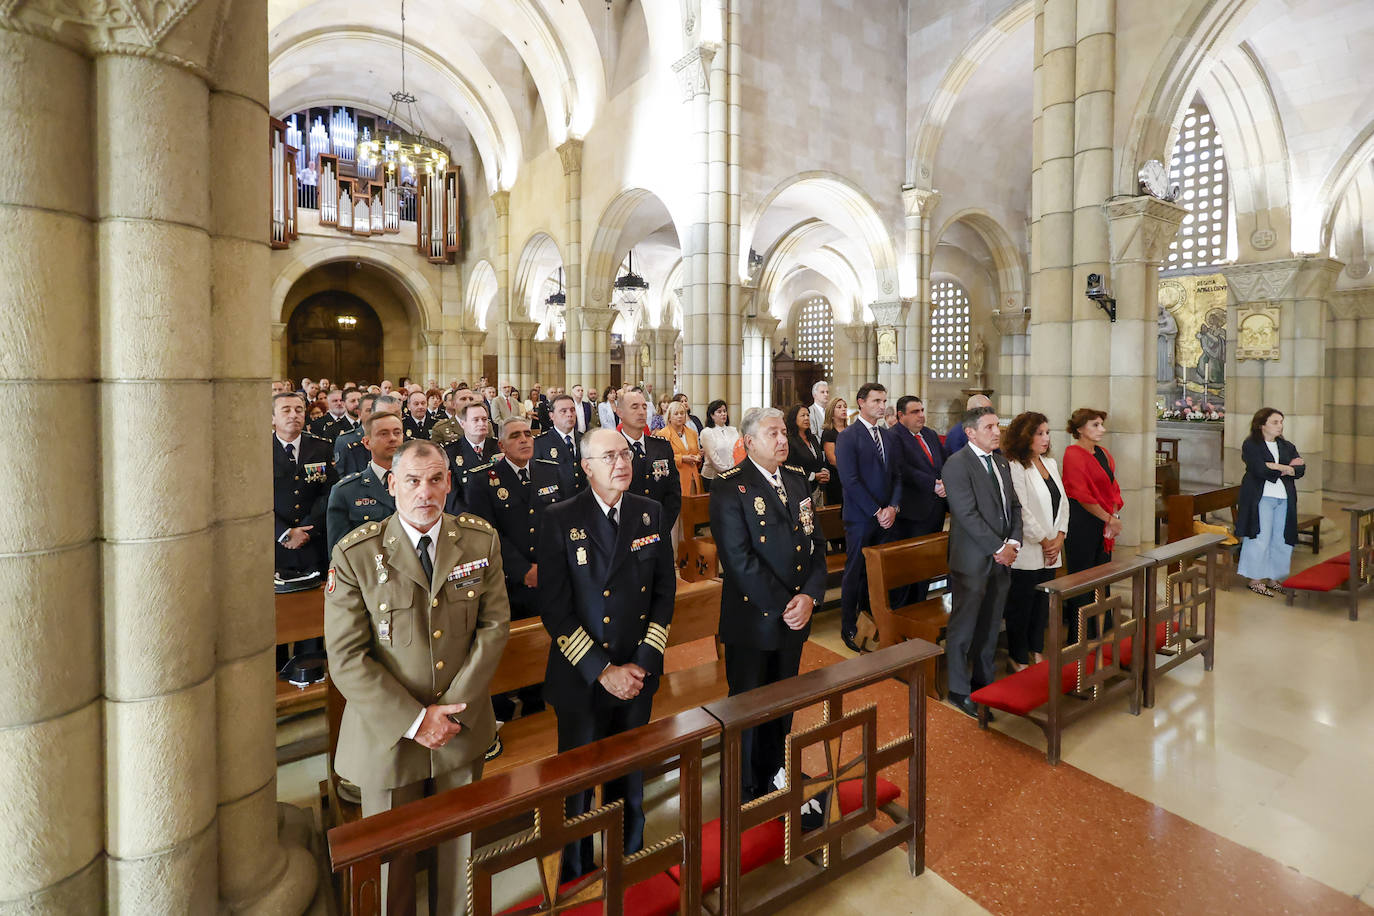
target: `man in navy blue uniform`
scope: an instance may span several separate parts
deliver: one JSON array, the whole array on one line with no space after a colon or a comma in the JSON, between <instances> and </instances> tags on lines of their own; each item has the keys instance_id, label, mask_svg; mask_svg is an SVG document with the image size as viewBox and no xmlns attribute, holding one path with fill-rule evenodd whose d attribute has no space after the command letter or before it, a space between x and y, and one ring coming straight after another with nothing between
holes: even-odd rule
<instances>
[{"instance_id":1,"label":"man in navy blue uniform","mask_svg":"<svg viewBox=\"0 0 1374 916\"><path fill-rule=\"evenodd\" d=\"M919 397L908 395L898 399L896 406L897 424L886 432L888 448L893 457L900 488L895 535L898 540L937 532L943 530L946 511L945 489L941 479L944 457L938 435L925 425L925 406ZM928 585L923 582L911 585L898 600L899 605L925 599Z\"/></svg>"},{"instance_id":2,"label":"man in navy blue uniform","mask_svg":"<svg viewBox=\"0 0 1374 916\"><path fill-rule=\"evenodd\" d=\"M678 518L682 502L681 484L672 447L665 439L649 435L647 428L647 400L644 391L636 386L625 389L618 402L617 412L623 437L629 444L634 455L633 476L630 493L651 498L662 506L660 534L665 542L671 542L671 530Z\"/></svg>"},{"instance_id":3,"label":"man in navy blue uniform","mask_svg":"<svg viewBox=\"0 0 1374 916\"><path fill-rule=\"evenodd\" d=\"M857 398L859 416L836 439L836 460L843 491L842 515L845 531L847 555L841 586L842 617L841 636L846 647L857 652L859 648L855 641L860 605L867 605L867 576L862 547L883 543L892 538L900 500L899 479L894 472L895 457L888 455L883 430L878 425L886 410L887 392L881 384L870 382L860 386Z\"/></svg>"},{"instance_id":4,"label":"man in navy blue uniform","mask_svg":"<svg viewBox=\"0 0 1374 916\"><path fill-rule=\"evenodd\" d=\"M616 430L596 430L583 438L582 466L590 487L574 497L546 508L539 536L538 577L540 614L552 640L545 677L545 697L557 713L558 751L565 751L648 723L662 671L675 597L676 577L670 543L661 533L662 505L630 492L633 452ZM638 772L605 784L603 800L624 799L624 848L627 853L643 848L643 778ZM565 850L562 875L565 881L594 869L590 838ZM570 817L587 811L591 803L590 791L568 798L567 812Z\"/></svg>"},{"instance_id":5,"label":"man in navy blue uniform","mask_svg":"<svg viewBox=\"0 0 1374 916\"><path fill-rule=\"evenodd\" d=\"M716 542L723 570L719 637L724 644L726 673L731 696L796 675L814 607L823 599L826 574L824 537L815 519L806 473L797 466L784 464L789 450L783 413L773 407L749 413L740 427L748 458L718 476L710 494L711 531ZM749 801L771 792L785 756L785 742L792 725L790 714L748 730L741 739L742 800Z\"/></svg>"},{"instance_id":6,"label":"man in navy blue uniform","mask_svg":"<svg viewBox=\"0 0 1374 916\"><path fill-rule=\"evenodd\" d=\"M272 409L275 536L276 540L276 571L281 578L290 579L314 573L322 576L327 565L326 538L326 507L330 490L337 478L331 459L330 442L302 431L305 423L305 403L299 394L292 392L274 395Z\"/></svg>"},{"instance_id":7,"label":"man in navy blue uniform","mask_svg":"<svg viewBox=\"0 0 1374 916\"><path fill-rule=\"evenodd\" d=\"M473 401L464 404L460 411L459 422L463 431L463 437L444 446L444 450L449 455L453 487L464 501L468 501L466 492L469 476L473 468L493 461L499 453L498 441L490 436L490 423L488 411L481 401Z\"/></svg>"},{"instance_id":8,"label":"man in navy blue uniform","mask_svg":"<svg viewBox=\"0 0 1374 916\"><path fill-rule=\"evenodd\" d=\"M565 496L571 496L585 488L586 478L581 468L578 446L582 435L576 428L576 404L571 396L560 394L553 398L550 408L550 423L544 432L535 439L534 454L537 459L547 459L557 462L560 470L560 478Z\"/></svg>"}]
</instances>

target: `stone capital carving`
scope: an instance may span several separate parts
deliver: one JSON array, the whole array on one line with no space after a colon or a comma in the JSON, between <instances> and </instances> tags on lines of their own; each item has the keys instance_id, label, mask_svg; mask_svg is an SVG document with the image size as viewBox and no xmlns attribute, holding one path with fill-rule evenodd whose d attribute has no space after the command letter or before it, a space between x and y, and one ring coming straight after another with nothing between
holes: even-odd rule
<instances>
[{"instance_id":1,"label":"stone capital carving","mask_svg":"<svg viewBox=\"0 0 1374 916\"><path fill-rule=\"evenodd\" d=\"M706 93L709 87L709 67L716 51L716 45L702 42L672 64L672 69L678 76L683 93L683 101L690 102L698 95Z\"/></svg>"},{"instance_id":2,"label":"stone capital carving","mask_svg":"<svg viewBox=\"0 0 1374 916\"><path fill-rule=\"evenodd\" d=\"M130 54L150 57L206 75L221 35L228 0L0 0L0 24L18 31L39 35L85 54Z\"/></svg>"},{"instance_id":3,"label":"stone capital carving","mask_svg":"<svg viewBox=\"0 0 1374 916\"><path fill-rule=\"evenodd\" d=\"M1108 221L1111 256L1114 263L1131 262L1144 262L1157 265L1163 262L1183 220L1189 211L1180 205L1148 196L1139 196L1106 202L1103 206Z\"/></svg>"},{"instance_id":4,"label":"stone capital carving","mask_svg":"<svg viewBox=\"0 0 1374 916\"><path fill-rule=\"evenodd\" d=\"M603 307L585 307L579 310L575 318L583 323L588 329L598 332L605 332L610 329L619 313L618 309ZM574 316L570 316L568 323L572 327Z\"/></svg>"},{"instance_id":5,"label":"stone capital carving","mask_svg":"<svg viewBox=\"0 0 1374 916\"><path fill-rule=\"evenodd\" d=\"M1374 287L1338 290L1329 294L1328 301L1332 317L1341 320L1353 320L1374 318Z\"/></svg>"},{"instance_id":6,"label":"stone capital carving","mask_svg":"<svg viewBox=\"0 0 1374 916\"><path fill-rule=\"evenodd\" d=\"M862 323L841 325L847 338L851 343L858 344L864 344L869 340L872 329L872 326Z\"/></svg>"},{"instance_id":7,"label":"stone capital carving","mask_svg":"<svg viewBox=\"0 0 1374 916\"><path fill-rule=\"evenodd\" d=\"M1226 279L1232 305L1277 300L1325 299L1343 266L1341 262L1322 256L1313 256L1275 260L1270 262L1239 264L1221 267L1220 271Z\"/></svg>"},{"instance_id":8,"label":"stone capital carving","mask_svg":"<svg viewBox=\"0 0 1374 916\"><path fill-rule=\"evenodd\" d=\"M280 342L285 335L288 326L284 323L272 323L271 330L272 340L275 342Z\"/></svg>"},{"instance_id":9,"label":"stone capital carving","mask_svg":"<svg viewBox=\"0 0 1374 916\"><path fill-rule=\"evenodd\" d=\"M1028 308L1013 310L993 310L992 315L993 322L1000 335L1005 336L1023 335L1027 333L1032 311Z\"/></svg>"},{"instance_id":10,"label":"stone capital carving","mask_svg":"<svg viewBox=\"0 0 1374 916\"><path fill-rule=\"evenodd\" d=\"M480 346L484 344L487 336L487 332L480 329L466 329L449 332L462 344L468 346Z\"/></svg>"},{"instance_id":11,"label":"stone capital carving","mask_svg":"<svg viewBox=\"0 0 1374 916\"><path fill-rule=\"evenodd\" d=\"M582 139L570 138L557 148L565 176L575 172L580 172L582 163L583 143Z\"/></svg>"},{"instance_id":12,"label":"stone capital carving","mask_svg":"<svg viewBox=\"0 0 1374 916\"><path fill-rule=\"evenodd\" d=\"M535 341L534 345L537 352L547 357L556 357L558 350L562 345L562 341L555 339L548 339L544 340Z\"/></svg>"},{"instance_id":13,"label":"stone capital carving","mask_svg":"<svg viewBox=\"0 0 1374 916\"><path fill-rule=\"evenodd\" d=\"M524 320L511 320L506 322L506 326L509 337L516 340L532 340L540 326L539 322Z\"/></svg>"},{"instance_id":14,"label":"stone capital carving","mask_svg":"<svg viewBox=\"0 0 1374 916\"><path fill-rule=\"evenodd\" d=\"M444 332L442 329L426 329L421 331L421 335L424 343L427 347L438 346L442 343Z\"/></svg>"},{"instance_id":15,"label":"stone capital carving","mask_svg":"<svg viewBox=\"0 0 1374 916\"><path fill-rule=\"evenodd\" d=\"M759 315L749 320L753 325L762 338L766 341L771 341L781 320L771 315Z\"/></svg>"},{"instance_id":16,"label":"stone capital carving","mask_svg":"<svg viewBox=\"0 0 1374 916\"><path fill-rule=\"evenodd\" d=\"M941 192L931 189L912 187L902 188L902 194L905 216L909 218L930 218L941 199Z\"/></svg>"},{"instance_id":17,"label":"stone capital carving","mask_svg":"<svg viewBox=\"0 0 1374 916\"><path fill-rule=\"evenodd\" d=\"M880 327L896 327L903 324L909 300L903 299L895 299L874 302L869 305L874 316L876 324Z\"/></svg>"},{"instance_id":18,"label":"stone capital carving","mask_svg":"<svg viewBox=\"0 0 1374 916\"><path fill-rule=\"evenodd\" d=\"M509 208L510 192L507 190L498 190L491 195L491 200L498 218L503 218L509 216Z\"/></svg>"},{"instance_id":19,"label":"stone capital carving","mask_svg":"<svg viewBox=\"0 0 1374 916\"><path fill-rule=\"evenodd\" d=\"M646 332L653 344L662 347L672 347L676 342L681 333L677 328L671 327L664 327L660 328L656 328Z\"/></svg>"}]
</instances>

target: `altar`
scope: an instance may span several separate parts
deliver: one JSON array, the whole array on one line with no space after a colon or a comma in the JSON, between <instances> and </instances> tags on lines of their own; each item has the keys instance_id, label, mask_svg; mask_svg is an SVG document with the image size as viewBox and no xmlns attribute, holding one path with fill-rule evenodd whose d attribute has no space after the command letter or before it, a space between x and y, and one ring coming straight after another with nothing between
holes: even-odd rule
<instances>
[{"instance_id":1,"label":"altar","mask_svg":"<svg viewBox=\"0 0 1374 916\"><path fill-rule=\"evenodd\" d=\"M1184 492L1223 486L1223 421L1186 421L1158 420L1156 437L1178 440L1178 459L1180 471L1180 485Z\"/></svg>"}]
</instances>

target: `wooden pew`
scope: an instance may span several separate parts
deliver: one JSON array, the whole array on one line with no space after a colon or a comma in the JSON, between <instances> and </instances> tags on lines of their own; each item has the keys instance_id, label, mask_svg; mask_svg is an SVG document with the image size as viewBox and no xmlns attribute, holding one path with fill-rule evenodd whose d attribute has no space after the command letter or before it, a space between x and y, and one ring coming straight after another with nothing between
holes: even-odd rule
<instances>
[{"instance_id":1,"label":"wooden pew","mask_svg":"<svg viewBox=\"0 0 1374 916\"><path fill-rule=\"evenodd\" d=\"M922 601L895 608L890 605L891 591L913 583L946 577L948 573L948 533L939 532L914 538L863 548L868 579L869 599L881 646L888 647L909 639L920 639L935 645L940 641L948 621L949 609L947 596L928 597ZM938 685L937 657L933 656L927 661L926 688L930 696L942 698L945 691Z\"/></svg>"},{"instance_id":2,"label":"wooden pew","mask_svg":"<svg viewBox=\"0 0 1374 916\"><path fill-rule=\"evenodd\" d=\"M1308 543L1314 555L1319 554L1321 549L1321 527L1324 517L1320 514L1300 515L1296 522L1298 544Z\"/></svg>"},{"instance_id":3,"label":"wooden pew","mask_svg":"<svg viewBox=\"0 0 1374 916\"><path fill-rule=\"evenodd\" d=\"M1358 620L1359 599L1363 592L1374 587L1374 501L1342 507L1350 519L1350 551L1289 576L1282 584L1287 593L1287 604L1291 606L1297 591L1323 592L1344 592L1348 603L1348 616L1351 621Z\"/></svg>"},{"instance_id":4,"label":"wooden pew","mask_svg":"<svg viewBox=\"0 0 1374 916\"><path fill-rule=\"evenodd\" d=\"M694 582L719 577L719 565L717 551L709 530L709 495L693 495L684 497L680 517L682 540L678 554L679 574L685 581Z\"/></svg>"},{"instance_id":5,"label":"wooden pew","mask_svg":"<svg viewBox=\"0 0 1374 916\"><path fill-rule=\"evenodd\" d=\"M275 595L277 645L288 644L323 636L324 594L322 587L312 590ZM297 687L278 677L275 683L275 713L278 720L324 709L327 701L328 683L327 679L304 687ZM326 749L323 737L317 734L278 748L278 765L317 754Z\"/></svg>"},{"instance_id":6,"label":"wooden pew","mask_svg":"<svg viewBox=\"0 0 1374 916\"><path fill-rule=\"evenodd\" d=\"M1217 561L1222 535L1213 533L1197 535L1143 552L1140 556L1154 563L1147 571L1145 591L1147 598L1144 632L1153 635L1153 645L1147 645L1143 653L1142 702L1146 708L1154 707L1156 682L1159 677L1191 658L1201 654L1205 671L1212 671L1215 652L1216 631L1215 620ZM1168 588L1164 605L1158 602L1158 584L1162 575Z\"/></svg>"},{"instance_id":7,"label":"wooden pew","mask_svg":"<svg viewBox=\"0 0 1374 916\"><path fill-rule=\"evenodd\" d=\"M827 506L816 511L815 516L827 542L838 547L829 551L826 556L827 578L843 575L847 554L842 546L845 540L845 530L841 515L842 506Z\"/></svg>"},{"instance_id":8,"label":"wooden pew","mask_svg":"<svg viewBox=\"0 0 1374 916\"><path fill-rule=\"evenodd\" d=\"M551 641L539 617L512 622L509 639L489 689L492 695L543 682ZM655 695L651 722L723 697L728 693L721 645L716 644L714 661L664 674ZM506 723L500 730L504 752L484 767L483 779L557 754L556 718L551 708ZM668 644L670 648L716 635L718 625L721 587L719 579L690 583L679 580ZM338 814L336 822L348 822L361 816L356 806L337 798L337 777L333 768L339 723L346 700L329 682L329 779L321 787L329 804Z\"/></svg>"},{"instance_id":9,"label":"wooden pew","mask_svg":"<svg viewBox=\"0 0 1374 916\"><path fill-rule=\"evenodd\" d=\"M1215 512L1227 512L1232 527L1236 521L1239 485L1189 494L1176 494L1168 497L1167 543L1183 540L1195 534L1193 520Z\"/></svg>"}]
</instances>

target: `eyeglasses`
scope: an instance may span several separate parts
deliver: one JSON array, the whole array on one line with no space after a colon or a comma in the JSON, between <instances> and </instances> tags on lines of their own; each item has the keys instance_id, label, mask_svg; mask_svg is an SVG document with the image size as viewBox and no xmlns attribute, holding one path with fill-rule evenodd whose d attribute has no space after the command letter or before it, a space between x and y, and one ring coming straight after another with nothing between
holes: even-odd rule
<instances>
[{"instance_id":1,"label":"eyeglasses","mask_svg":"<svg viewBox=\"0 0 1374 916\"><path fill-rule=\"evenodd\" d=\"M617 462L622 460L627 463L633 462L633 452L628 449L624 449L595 456L583 456L590 460L597 460L602 461L607 467L614 467Z\"/></svg>"}]
</instances>

